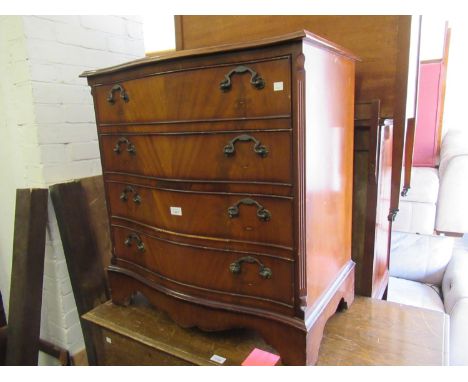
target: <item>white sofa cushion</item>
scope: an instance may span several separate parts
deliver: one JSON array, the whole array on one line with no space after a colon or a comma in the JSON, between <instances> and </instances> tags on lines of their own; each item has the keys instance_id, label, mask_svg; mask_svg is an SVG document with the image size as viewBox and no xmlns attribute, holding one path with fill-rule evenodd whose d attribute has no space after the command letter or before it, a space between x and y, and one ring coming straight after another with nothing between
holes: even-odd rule
<instances>
[{"instance_id":1,"label":"white sofa cushion","mask_svg":"<svg viewBox=\"0 0 468 382\"><path fill-rule=\"evenodd\" d=\"M424 203L436 203L437 201L439 189L439 177L437 168L427 167L413 167L411 171L411 186L405 197L399 198L403 201L410 202L412 201Z\"/></svg>"},{"instance_id":2,"label":"white sofa cushion","mask_svg":"<svg viewBox=\"0 0 468 382\"><path fill-rule=\"evenodd\" d=\"M464 366L468 365L468 298L463 298L456 303L450 315L450 339L449 343L450 365L455 365Z\"/></svg>"},{"instance_id":3,"label":"white sofa cushion","mask_svg":"<svg viewBox=\"0 0 468 382\"><path fill-rule=\"evenodd\" d=\"M397 232L416 233L424 234L428 235L433 234L435 226L436 208L436 203L425 203L406 201L402 198L399 204L399 211L392 225L392 230Z\"/></svg>"},{"instance_id":4,"label":"white sofa cushion","mask_svg":"<svg viewBox=\"0 0 468 382\"><path fill-rule=\"evenodd\" d=\"M459 156L464 156L468 155L468 134L463 130L450 129L446 134L443 139L441 144L440 153L439 174L439 178L442 178L445 174L447 167L452 159Z\"/></svg>"},{"instance_id":5,"label":"white sofa cushion","mask_svg":"<svg viewBox=\"0 0 468 382\"><path fill-rule=\"evenodd\" d=\"M443 303L440 297L437 286L433 286L409 280L402 279L394 277L390 277L389 280L387 300L398 303L443 312L445 312Z\"/></svg>"},{"instance_id":6,"label":"white sofa cushion","mask_svg":"<svg viewBox=\"0 0 468 382\"><path fill-rule=\"evenodd\" d=\"M445 270L452 256L454 241L451 237L410 234L396 232L392 232L391 245L390 276L431 284L441 285Z\"/></svg>"},{"instance_id":7,"label":"white sofa cushion","mask_svg":"<svg viewBox=\"0 0 468 382\"><path fill-rule=\"evenodd\" d=\"M437 212L435 224L435 229L440 232L461 233L468 233L468 175L468 133L461 130L449 130L442 141L440 157L439 174L440 184L437 205Z\"/></svg>"},{"instance_id":8,"label":"white sofa cushion","mask_svg":"<svg viewBox=\"0 0 468 382\"><path fill-rule=\"evenodd\" d=\"M468 251L462 248L455 248L453 252L452 258L446 270L442 284L442 288L444 299L445 310L450 316L459 299L468 298ZM466 318L466 324L468 328L468 315Z\"/></svg>"}]
</instances>

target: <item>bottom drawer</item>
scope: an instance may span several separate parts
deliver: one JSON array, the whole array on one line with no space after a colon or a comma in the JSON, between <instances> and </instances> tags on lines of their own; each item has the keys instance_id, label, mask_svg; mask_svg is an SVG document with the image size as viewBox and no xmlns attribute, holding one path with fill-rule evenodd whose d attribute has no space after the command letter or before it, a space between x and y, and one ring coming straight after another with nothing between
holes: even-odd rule
<instances>
[{"instance_id":1,"label":"bottom drawer","mask_svg":"<svg viewBox=\"0 0 468 382\"><path fill-rule=\"evenodd\" d=\"M160 277L162 283L169 284L170 288L182 287L186 289L191 288L190 293L196 295L205 294L211 292L233 298L232 302L238 302L236 298L243 297L277 304L289 307L293 307L293 278L294 262L289 259L261 254L234 252L222 249L199 246L164 239L119 226L112 227L116 258L141 266Z\"/></svg>"}]
</instances>

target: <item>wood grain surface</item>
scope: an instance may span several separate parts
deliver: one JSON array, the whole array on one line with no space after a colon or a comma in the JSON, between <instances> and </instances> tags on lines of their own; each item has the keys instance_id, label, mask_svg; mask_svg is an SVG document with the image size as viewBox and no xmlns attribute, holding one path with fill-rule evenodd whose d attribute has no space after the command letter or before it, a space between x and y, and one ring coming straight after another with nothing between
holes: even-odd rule
<instances>
[{"instance_id":1,"label":"wood grain surface","mask_svg":"<svg viewBox=\"0 0 468 382\"><path fill-rule=\"evenodd\" d=\"M123 81L119 83L128 95L128 102L122 100L118 92L114 93L115 100L112 104L107 100L113 85L98 85L93 88L98 114L98 122L103 123L165 121L180 121L197 119L224 118L255 117L281 115L289 115L291 111L290 96L290 63L288 57L267 61L255 62L243 61L232 64L224 64L217 66L191 70L178 70L174 68L169 72L142 78ZM230 78L231 84L229 91L220 90L220 84L233 69L240 65L246 66L260 76L265 82L264 88L258 89L250 83L253 77L250 72L232 74ZM282 82L284 91L274 91L273 82ZM180 105L191 105L184 107Z\"/></svg>"},{"instance_id":2,"label":"wood grain surface","mask_svg":"<svg viewBox=\"0 0 468 382\"><path fill-rule=\"evenodd\" d=\"M355 301L349 309L334 315L326 324L317 366L439 366L447 363L448 317L444 313L362 297L356 297ZM192 365L219 366L220 364L210 360L213 354L226 358L225 366L240 365L254 347L277 354L275 349L266 343L258 333L252 330L240 329L218 332L205 332L195 328L185 329L177 325L162 311L148 307L142 298L138 296L138 302L127 307L121 307L108 302L87 313L83 318L100 328L99 340L103 342L100 365Z\"/></svg>"},{"instance_id":3,"label":"wood grain surface","mask_svg":"<svg viewBox=\"0 0 468 382\"><path fill-rule=\"evenodd\" d=\"M43 278L45 251L47 217L48 189L17 189L16 194L15 221L14 231L12 272L9 302L9 308L7 334L6 365L13 366L36 366L38 361L41 318Z\"/></svg>"},{"instance_id":4,"label":"wood grain surface","mask_svg":"<svg viewBox=\"0 0 468 382\"><path fill-rule=\"evenodd\" d=\"M126 304L135 292L143 292L152 303L165 310L179 323L214 331L239 326L260 329L268 342L278 344L286 364L315 364L325 321L345 302L351 304L353 300L354 264L351 260L351 219L354 87L354 57L334 44L300 30L285 40L284 36L254 43L230 45L151 58L85 74L93 89L106 193L111 223L114 254L108 273L114 303ZM232 86L224 92L219 82L229 80ZM259 76L265 80L264 86L254 86Z\"/></svg>"},{"instance_id":5,"label":"wood grain surface","mask_svg":"<svg viewBox=\"0 0 468 382\"><path fill-rule=\"evenodd\" d=\"M347 312L335 314L327 323L317 365L330 366L368 366L372 365L391 366L437 366L446 365L448 361L448 331L449 317L441 312L403 305L391 302L361 297L356 297L355 302Z\"/></svg>"},{"instance_id":6,"label":"wood grain surface","mask_svg":"<svg viewBox=\"0 0 468 382\"><path fill-rule=\"evenodd\" d=\"M199 134L180 134L160 135L152 133L134 135L127 134L123 131L118 134L107 135L101 134L102 156L103 164L106 172L129 173L148 176L161 179L188 180L207 180L251 182L291 183L291 131L237 131L215 134L207 132ZM129 143L121 144L121 153L116 153L114 149L121 138L127 139ZM267 152L263 156L254 150L258 141L258 147L263 146ZM230 156L225 154L225 148L234 140L232 144L234 151ZM130 145L134 145L135 153L130 153L126 150ZM249 136L249 141L239 141L245 135Z\"/></svg>"},{"instance_id":7,"label":"wood grain surface","mask_svg":"<svg viewBox=\"0 0 468 382\"><path fill-rule=\"evenodd\" d=\"M79 314L81 315L92 309L109 298L109 292L103 265L109 261L107 250L109 243L109 234L99 234L106 231L104 226L99 226L97 222L90 223L91 215L95 218L104 212L105 205L103 204L102 191L102 177L94 177L86 182L85 189L81 185L81 181L76 181L52 185L50 189L64 251L73 292ZM81 320L85 344L90 365L96 365L96 350L92 330L85 322ZM94 190L98 192L97 196L92 196L92 192L85 196L85 190L90 191ZM92 206L100 201L101 207ZM89 182L95 185L90 187ZM98 245L99 240L104 242ZM107 223L105 217L103 222Z\"/></svg>"}]
</instances>

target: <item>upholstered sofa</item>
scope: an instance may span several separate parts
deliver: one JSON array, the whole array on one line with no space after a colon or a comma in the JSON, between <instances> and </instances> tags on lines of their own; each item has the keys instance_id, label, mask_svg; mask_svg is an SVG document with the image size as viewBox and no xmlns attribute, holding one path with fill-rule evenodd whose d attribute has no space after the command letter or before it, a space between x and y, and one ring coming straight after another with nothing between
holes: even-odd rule
<instances>
[{"instance_id":1,"label":"upholstered sofa","mask_svg":"<svg viewBox=\"0 0 468 382\"><path fill-rule=\"evenodd\" d=\"M392 250L390 264L390 273L388 295L387 300L395 302L444 312L450 316L449 341L449 364L454 365L468 365L468 250L461 248L453 248L454 238L441 236L398 233L394 232L392 236Z\"/></svg>"},{"instance_id":2,"label":"upholstered sofa","mask_svg":"<svg viewBox=\"0 0 468 382\"><path fill-rule=\"evenodd\" d=\"M443 233L461 235L468 232L468 183L468 133L461 130L449 130L444 137L441 144L440 155L438 159L439 167L413 167L411 175L411 186L406 195L400 198L399 211L393 223L393 231L424 234Z\"/></svg>"},{"instance_id":3,"label":"upholstered sofa","mask_svg":"<svg viewBox=\"0 0 468 382\"><path fill-rule=\"evenodd\" d=\"M468 248L454 248L454 238L446 235L462 235L468 233L468 134L458 130L449 130L442 140L438 167L413 167L411 177L411 187L406 196L400 198L399 212L392 228L392 239L390 259L390 276L388 292L388 300L400 303L444 312L450 316L449 361L451 365L468 365Z\"/></svg>"}]
</instances>

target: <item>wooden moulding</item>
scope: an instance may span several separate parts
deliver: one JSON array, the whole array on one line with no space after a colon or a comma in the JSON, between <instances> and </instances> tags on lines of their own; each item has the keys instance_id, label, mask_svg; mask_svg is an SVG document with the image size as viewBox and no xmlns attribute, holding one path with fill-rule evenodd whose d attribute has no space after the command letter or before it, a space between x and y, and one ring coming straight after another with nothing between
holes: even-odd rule
<instances>
[{"instance_id":1,"label":"wooden moulding","mask_svg":"<svg viewBox=\"0 0 468 382\"><path fill-rule=\"evenodd\" d=\"M152 304L168 314L177 324L185 328L196 327L205 331L218 331L233 328L241 328L245 327L256 331L281 355L282 361L285 365L313 365L317 362L320 344L326 322L338 309L345 308L353 302L354 296L354 262L349 262L341 271L339 277L326 295L318 302L318 306L310 316L306 317L305 321L294 318L290 318L254 308L246 308L240 311L238 306L232 306L211 301L202 301L178 292L171 291L147 280L128 270L114 266L108 267L108 274L112 295L112 302L121 305L129 305L133 296L138 292L142 293Z\"/></svg>"},{"instance_id":2,"label":"wooden moulding","mask_svg":"<svg viewBox=\"0 0 468 382\"><path fill-rule=\"evenodd\" d=\"M78 312L80 316L109 299L108 289L103 265L110 262L110 253L106 255L107 251L110 251L110 244L107 215L105 207L102 181L102 177L98 176L68 183L54 185L50 189L71 282ZM93 332L88 323L80 318L89 364L94 365L98 364Z\"/></svg>"},{"instance_id":3,"label":"wooden moulding","mask_svg":"<svg viewBox=\"0 0 468 382\"><path fill-rule=\"evenodd\" d=\"M43 282L43 277L47 216L48 189L18 189L16 195L15 225L14 230L12 272L8 321L6 359L6 365L17 366L35 366L38 362Z\"/></svg>"}]
</instances>

